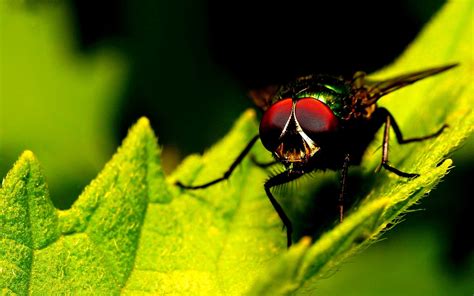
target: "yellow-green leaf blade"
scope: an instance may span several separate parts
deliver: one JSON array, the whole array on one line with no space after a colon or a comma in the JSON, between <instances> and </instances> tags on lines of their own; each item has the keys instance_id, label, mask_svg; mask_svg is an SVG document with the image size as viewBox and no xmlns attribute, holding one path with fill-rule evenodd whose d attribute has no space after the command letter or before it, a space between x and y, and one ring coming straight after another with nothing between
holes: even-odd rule
<instances>
[{"instance_id":1,"label":"yellow-green leaf blade","mask_svg":"<svg viewBox=\"0 0 474 296\"><path fill-rule=\"evenodd\" d=\"M49 198L38 164L30 152L25 153L5 180L1 189L0 202L7 207L2 207L1 226L2 242L7 247L2 255L1 288L21 294L28 292L35 294L82 293L117 294L125 284L133 266L146 210L149 202L165 203L170 201L170 196L166 188L164 177L157 156L156 140L146 119L141 119L131 130L120 149L95 180L86 189L70 210L58 211L54 209ZM25 237L25 229L33 234ZM149 196L159 191L159 195Z\"/></svg>"}]
</instances>

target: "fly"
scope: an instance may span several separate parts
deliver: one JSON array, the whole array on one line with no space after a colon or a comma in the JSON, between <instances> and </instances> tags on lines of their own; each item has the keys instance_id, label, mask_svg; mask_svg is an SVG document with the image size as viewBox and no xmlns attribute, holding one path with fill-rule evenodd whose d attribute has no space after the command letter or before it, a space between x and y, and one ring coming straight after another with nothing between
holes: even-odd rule
<instances>
[{"instance_id":1,"label":"fly","mask_svg":"<svg viewBox=\"0 0 474 296\"><path fill-rule=\"evenodd\" d=\"M221 178L199 185L185 185L178 181L176 185L185 189L202 189L226 180L249 152L259 138L265 148L271 152L276 161L285 165L285 171L271 177L263 184L267 196L287 230L287 246L292 244L292 224L285 212L271 192L272 188L295 180L307 173L317 170L341 170L341 186L338 198L339 218L341 223L344 215L343 205L348 169L350 165L359 165L364 154L379 129L384 126L382 148L381 167L403 178L417 178L419 174L404 172L390 165L388 145L390 128L393 129L399 144L418 142L436 137L448 126L444 124L437 132L421 137L405 139L393 116L387 109L377 106L377 102L381 97L415 82L453 68L454 64L402 75L382 81L372 81L362 72L356 72L351 80L325 75L311 75L298 78L287 84L251 91L250 95L257 106L264 111L259 128L259 134L255 135Z\"/></svg>"}]
</instances>

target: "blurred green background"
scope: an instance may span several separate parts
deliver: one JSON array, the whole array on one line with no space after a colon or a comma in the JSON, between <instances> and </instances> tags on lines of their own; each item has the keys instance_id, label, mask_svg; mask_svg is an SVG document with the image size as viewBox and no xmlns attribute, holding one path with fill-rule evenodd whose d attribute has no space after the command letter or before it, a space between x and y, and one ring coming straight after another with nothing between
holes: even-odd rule
<instances>
[{"instance_id":1,"label":"blurred green background","mask_svg":"<svg viewBox=\"0 0 474 296\"><path fill-rule=\"evenodd\" d=\"M30 149L37 155L44 168L53 201L58 208L68 208L75 199L111 156L131 125L141 116L149 117L164 149L164 165L169 173L188 153L201 152L225 134L239 114L252 105L246 94L249 89L283 81L291 77L311 72L320 72L349 75L358 70L373 71L391 62L413 39L428 20L443 4L442 0L390 2L390 7L367 2L347 3L338 1L307 7L297 4L276 5L263 7L251 2L230 3L215 1L137 1L125 0L95 3L79 1L0 1L0 175L4 176L23 150ZM472 209L472 190L467 187L474 172L474 145L472 139L453 156L456 167L439 187L419 207L427 210L410 213L407 220L386 235L386 239L374 245L342 266L341 270L321 281L320 295L465 295L474 293L474 260L468 209ZM361 42L361 36L370 36L370 42Z\"/></svg>"}]
</instances>

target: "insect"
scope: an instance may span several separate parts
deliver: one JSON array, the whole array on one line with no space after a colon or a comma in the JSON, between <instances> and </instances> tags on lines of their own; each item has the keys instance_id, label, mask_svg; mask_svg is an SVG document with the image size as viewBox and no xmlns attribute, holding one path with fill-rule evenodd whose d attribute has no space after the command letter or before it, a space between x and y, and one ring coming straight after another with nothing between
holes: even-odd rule
<instances>
[{"instance_id":1,"label":"insect","mask_svg":"<svg viewBox=\"0 0 474 296\"><path fill-rule=\"evenodd\" d=\"M405 139L393 116L387 109L377 106L377 102L381 97L420 80L453 68L457 64L453 64L403 75L381 81L372 81L362 72L356 72L351 80L325 75L311 75L298 78L284 85L268 87L264 89L251 91L250 95L256 105L264 111L259 128L259 134L253 137L222 177L200 185L185 185L178 181L175 185L187 189L199 189L208 187L227 179L238 165L249 152L259 138L265 148L273 154L275 161L284 165L286 170L271 177L263 184L266 194L287 230L287 246L292 244L292 223L281 206L271 192L272 188L292 181L310 172L317 170L341 170L340 192L338 197L339 219L342 223L344 212L343 205L348 169L350 165L359 165L363 155L379 128L384 127L381 162L378 169L383 168L401 177L414 179L418 174L404 172L390 165L388 146L391 127L395 133L398 143L404 144L426 140L440 135L447 126L443 125L437 132L421 137Z\"/></svg>"}]
</instances>

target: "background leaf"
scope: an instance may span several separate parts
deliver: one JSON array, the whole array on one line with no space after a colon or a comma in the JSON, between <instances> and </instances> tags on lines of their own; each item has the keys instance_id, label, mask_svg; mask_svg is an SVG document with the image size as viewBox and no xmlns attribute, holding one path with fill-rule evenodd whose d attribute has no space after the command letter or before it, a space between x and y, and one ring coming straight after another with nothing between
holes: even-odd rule
<instances>
[{"instance_id":1,"label":"background leaf","mask_svg":"<svg viewBox=\"0 0 474 296\"><path fill-rule=\"evenodd\" d=\"M96 173L114 150L113 130L110 110L122 91L127 71L127 65L123 57L113 48L105 47L88 56L80 55L73 38L72 18L66 2L60 1L41 3L21 3L14 1L1 1L0 8L0 174L4 175L10 165L24 149L33 150L43 161L50 185L54 191L53 200L58 207L67 208L72 204L74 196L67 196L72 193L79 194L81 189Z\"/></svg>"}]
</instances>

